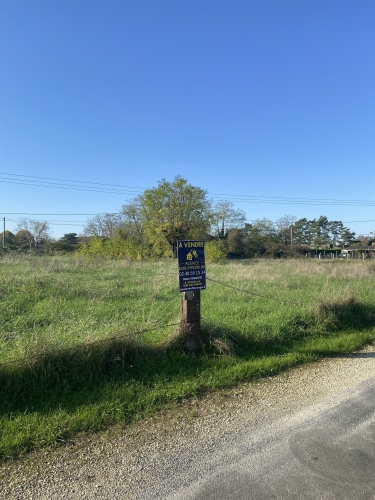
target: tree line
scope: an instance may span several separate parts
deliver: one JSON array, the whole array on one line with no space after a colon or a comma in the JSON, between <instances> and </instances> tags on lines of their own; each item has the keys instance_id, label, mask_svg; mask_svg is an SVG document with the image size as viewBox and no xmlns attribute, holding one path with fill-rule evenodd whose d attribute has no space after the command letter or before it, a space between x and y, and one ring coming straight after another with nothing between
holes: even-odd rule
<instances>
[{"instance_id":1,"label":"tree line","mask_svg":"<svg viewBox=\"0 0 375 500\"><path fill-rule=\"evenodd\" d=\"M204 239L210 241L216 241L218 246L232 257L242 258L260 255L278 255L291 252L306 251L306 246L320 248L329 246L337 248L356 242L355 234L340 221L329 221L325 215L311 221L305 218L297 220L295 216L285 215L274 222L266 218L256 219L249 224L243 211L235 208L233 202L225 200L214 202L209 199L206 191L189 183L182 176L177 176L172 183L162 179L156 188L145 190L142 194L124 204L118 214L98 214L87 222L84 231L86 236L115 240L125 240L145 250L152 256L176 255L176 242L180 239Z\"/></svg>"},{"instance_id":2,"label":"tree line","mask_svg":"<svg viewBox=\"0 0 375 500\"><path fill-rule=\"evenodd\" d=\"M356 243L368 244L368 238L356 239L355 234L340 221L329 221L325 215L313 220L286 215L274 222L264 217L248 222L243 211L235 208L233 202L225 200L215 202L209 199L207 191L193 185L181 176L177 176L171 183L162 178L156 187L146 190L132 200L125 202L118 213L99 214L88 220L82 233L88 240L82 251L96 251L140 258L176 255L176 241L184 239L204 239L210 242L211 247L220 253L235 258L251 257L265 255L273 256L306 251L306 247L311 248L335 248ZM67 233L57 242L51 240L48 222L29 219L21 219L18 225L16 234L6 232L8 247L29 251L46 248L60 250L77 248L77 233Z\"/></svg>"}]
</instances>

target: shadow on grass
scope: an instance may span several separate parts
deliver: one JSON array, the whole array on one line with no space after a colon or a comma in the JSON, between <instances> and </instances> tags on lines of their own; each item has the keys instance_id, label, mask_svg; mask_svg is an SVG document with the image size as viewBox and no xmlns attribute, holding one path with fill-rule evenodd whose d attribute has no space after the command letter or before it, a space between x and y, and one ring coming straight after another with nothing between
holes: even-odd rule
<instances>
[{"instance_id":1,"label":"shadow on grass","mask_svg":"<svg viewBox=\"0 0 375 500\"><path fill-rule=\"evenodd\" d=\"M56 352L50 352L27 364L10 364L0 366L0 415L34 411L46 413L63 406L67 411L73 411L78 406L99 401L102 397L101 389L111 384L125 387L135 385L143 389L153 389L154 385L179 383L195 378L214 369L224 369L230 365L244 361L283 355L295 351L297 342L300 346L307 340L329 338L347 331L373 329L375 316L375 308L360 304L351 299L339 304L323 303L308 317L295 315L274 334L267 336L247 336L235 331L223 330L218 324L204 324L202 329L201 350L198 355L186 355L183 349L183 339L178 335L167 344L158 348L151 348L140 344L134 339L113 340ZM332 354L329 348L325 353L321 346L319 352L322 356Z\"/></svg>"}]
</instances>

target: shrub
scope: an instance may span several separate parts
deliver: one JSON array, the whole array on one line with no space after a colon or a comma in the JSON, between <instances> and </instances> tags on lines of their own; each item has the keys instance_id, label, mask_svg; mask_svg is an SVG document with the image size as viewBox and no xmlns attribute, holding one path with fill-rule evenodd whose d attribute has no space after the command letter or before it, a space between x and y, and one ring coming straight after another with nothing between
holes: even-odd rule
<instances>
[{"instance_id":1,"label":"shrub","mask_svg":"<svg viewBox=\"0 0 375 500\"><path fill-rule=\"evenodd\" d=\"M99 256L113 258L128 258L134 260L139 260L145 257L149 256L147 250L140 244L132 240L118 240L99 238L93 238L83 245L78 252L79 255L87 257L97 257Z\"/></svg>"},{"instance_id":2,"label":"shrub","mask_svg":"<svg viewBox=\"0 0 375 500\"><path fill-rule=\"evenodd\" d=\"M226 259L228 254L227 249L226 242L223 240L216 240L212 241L205 242L205 258L207 262L212 262L224 260Z\"/></svg>"}]
</instances>

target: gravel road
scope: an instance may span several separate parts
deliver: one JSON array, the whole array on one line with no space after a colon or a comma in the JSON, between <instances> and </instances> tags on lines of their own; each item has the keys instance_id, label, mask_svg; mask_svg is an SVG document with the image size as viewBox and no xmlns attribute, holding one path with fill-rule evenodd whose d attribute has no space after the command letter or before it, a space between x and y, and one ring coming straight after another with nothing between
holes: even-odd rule
<instances>
[{"instance_id":1,"label":"gravel road","mask_svg":"<svg viewBox=\"0 0 375 500\"><path fill-rule=\"evenodd\" d=\"M221 468L229 466L245 455L239 444L243 431L256 437L268 429L281 427L292 420L297 421L318 406L342 398L344 393L360 384L375 377L375 346L369 346L359 352L327 359L288 371L280 375L251 382L229 390L216 391L202 398L184 401L179 407L158 413L155 417L124 429L117 427L105 433L83 436L60 448L37 451L19 460L6 463L0 467L0 496L5 499L49 499L141 499L172 498L176 494Z\"/></svg>"}]
</instances>

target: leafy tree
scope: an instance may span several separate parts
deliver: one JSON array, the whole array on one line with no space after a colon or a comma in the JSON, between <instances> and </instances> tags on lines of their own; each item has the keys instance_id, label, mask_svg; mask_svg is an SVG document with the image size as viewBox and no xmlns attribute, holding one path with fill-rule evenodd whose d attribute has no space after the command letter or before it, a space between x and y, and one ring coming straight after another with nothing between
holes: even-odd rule
<instances>
[{"instance_id":1,"label":"leafy tree","mask_svg":"<svg viewBox=\"0 0 375 500\"><path fill-rule=\"evenodd\" d=\"M193 186L180 176L176 176L173 182L168 182L164 179L159 182L156 188L144 190L141 213L143 224L143 228L145 235L152 245L161 249L166 243L171 248L174 256L176 256L177 240L182 239L197 239L205 237L209 229L210 221L210 204L205 190Z\"/></svg>"},{"instance_id":2,"label":"leafy tree","mask_svg":"<svg viewBox=\"0 0 375 500\"><path fill-rule=\"evenodd\" d=\"M15 234L7 230L5 231L4 240L5 248L12 250L16 249L16 239ZM2 245L3 240L3 236L4 232L0 233L0 244Z\"/></svg>"},{"instance_id":3,"label":"leafy tree","mask_svg":"<svg viewBox=\"0 0 375 500\"><path fill-rule=\"evenodd\" d=\"M246 249L246 234L244 229L233 228L228 230L226 242L227 242L228 253L229 257L236 258L243 258L247 256Z\"/></svg>"},{"instance_id":4,"label":"leafy tree","mask_svg":"<svg viewBox=\"0 0 375 500\"><path fill-rule=\"evenodd\" d=\"M229 229L227 238L228 254L231 257L238 258L259 256L267 254L274 254L276 250L280 245L280 238L276 230L274 223L268 219L264 218L262 219L257 219L251 224L246 223L243 229Z\"/></svg>"},{"instance_id":5,"label":"leafy tree","mask_svg":"<svg viewBox=\"0 0 375 500\"><path fill-rule=\"evenodd\" d=\"M28 249L31 253L32 248L34 244L34 238L31 232L26 230L20 230L16 233L15 237L15 241L17 249L20 250L24 251Z\"/></svg>"},{"instance_id":6,"label":"leafy tree","mask_svg":"<svg viewBox=\"0 0 375 500\"><path fill-rule=\"evenodd\" d=\"M242 227L246 219L245 213L241 210L236 210L232 201L218 201L213 207L212 212L212 225L216 234L218 238L223 239L227 238L228 231L229 229Z\"/></svg>"},{"instance_id":7,"label":"leafy tree","mask_svg":"<svg viewBox=\"0 0 375 500\"><path fill-rule=\"evenodd\" d=\"M73 245L78 244L77 235L77 233L67 233L59 240L63 243L65 243Z\"/></svg>"},{"instance_id":8,"label":"leafy tree","mask_svg":"<svg viewBox=\"0 0 375 500\"><path fill-rule=\"evenodd\" d=\"M123 204L121 212L123 217L121 226L118 230L118 235L122 238L130 238L136 241L141 242L143 238L143 224L142 219L143 197L140 195L134 199Z\"/></svg>"}]
</instances>

